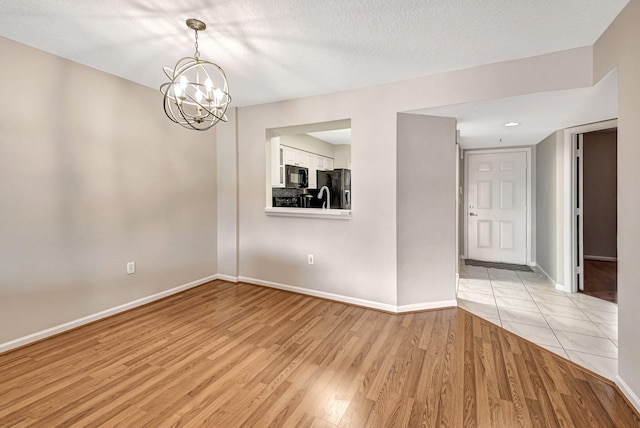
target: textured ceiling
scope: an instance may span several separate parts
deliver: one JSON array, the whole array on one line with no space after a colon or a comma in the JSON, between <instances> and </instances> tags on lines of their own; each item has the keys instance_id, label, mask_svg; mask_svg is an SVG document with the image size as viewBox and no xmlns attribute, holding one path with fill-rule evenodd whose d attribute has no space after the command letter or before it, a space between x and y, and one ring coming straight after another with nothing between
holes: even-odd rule
<instances>
[{"instance_id":1,"label":"textured ceiling","mask_svg":"<svg viewBox=\"0 0 640 428\"><path fill-rule=\"evenodd\" d=\"M593 44L629 0L353 0L302 1L298 0L109 0L0 0L0 35L153 88L158 88L164 79L162 66L173 66L179 58L193 55L193 32L183 24L187 18L198 18L208 23L208 29L200 34L200 50L202 58L218 63L227 73L234 106L242 106L357 88Z\"/></svg>"}]
</instances>

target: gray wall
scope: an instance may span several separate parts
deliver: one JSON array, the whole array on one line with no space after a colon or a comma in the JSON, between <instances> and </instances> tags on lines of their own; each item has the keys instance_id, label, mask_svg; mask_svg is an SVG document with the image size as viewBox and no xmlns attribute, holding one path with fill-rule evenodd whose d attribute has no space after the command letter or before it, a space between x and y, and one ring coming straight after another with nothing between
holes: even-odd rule
<instances>
[{"instance_id":1,"label":"gray wall","mask_svg":"<svg viewBox=\"0 0 640 428\"><path fill-rule=\"evenodd\" d=\"M583 181L584 219L584 253L585 257L595 256L613 259L617 258L617 130L602 132L593 132L584 134L583 155L584 168Z\"/></svg>"},{"instance_id":2,"label":"gray wall","mask_svg":"<svg viewBox=\"0 0 640 428\"><path fill-rule=\"evenodd\" d=\"M408 114L398 114L397 133L397 168L396 193L397 215L397 270L398 306L406 305L418 302L455 300L456 246L455 236L456 230L456 119Z\"/></svg>"},{"instance_id":3,"label":"gray wall","mask_svg":"<svg viewBox=\"0 0 640 428\"><path fill-rule=\"evenodd\" d=\"M396 174L397 112L591 85L592 49L587 47L338 93L228 110L229 123L217 125L213 133L193 133L173 124L163 115L159 91L146 88L2 39L1 49L12 62L4 65L0 89L5 98L0 133L0 325L3 341L137 300L216 273L272 286L287 285L315 294L394 311L398 304ZM265 197L271 191L267 176L266 129L346 119L352 119L353 218L349 220L286 218L265 216ZM139 272L129 277L123 273L126 261L136 260ZM441 289L426 301L410 303L427 306L441 302ZM87 109L88 93L101 101ZM305 263L309 252L316 255L315 265ZM455 229L449 229L446 241L455 241ZM453 278L441 287L454 292ZM24 71L38 71L35 78ZM452 176L456 165L449 164Z\"/></svg>"},{"instance_id":4,"label":"gray wall","mask_svg":"<svg viewBox=\"0 0 640 428\"><path fill-rule=\"evenodd\" d=\"M217 198L217 260L218 274L221 278L234 280L238 275L238 203L238 155L236 122L238 109L234 107L227 110L228 123L216 125L215 132L218 141L225 141L225 144L216 144L217 158L216 170L217 186L216 190ZM265 157L270 160L270 152ZM270 181L264 184L271 185ZM223 163L219 159L224 159Z\"/></svg>"},{"instance_id":5,"label":"gray wall","mask_svg":"<svg viewBox=\"0 0 640 428\"><path fill-rule=\"evenodd\" d=\"M0 50L7 59L2 64L0 125L0 344L216 274L216 147L214 134L189 131L173 123L163 114L160 91L141 86L0 37ZM126 276L127 261L136 261L137 273Z\"/></svg>"},{"instance_id":6,"label":"gray wall","mask_svg":"<svg viewBox=\"0 0 640 428\"><path fill-rule=\"evenodd\" d=\"M558 246L562 236L557 233L557 211L556 188L561 177L557 177L557 156L558 146L563 143L561 133L554 132L536 146L536 208L535 212L536 222L536 262L554 281L558 282L557 262Z\"/></svg>"},{"instance_id":7,"label":"gray wall","mask_svg":"<svg viewBox=\"0 0 640 428\"><path fill-rule=\"evenodd\" d=\"M640 210L640 192L638 188L638 159L640 159L640 145L637 140L640 135L640 75L640 55L638 55L638 46L640 39L640 0L631 0L621 13L595 44L593 50L594 62L593 77L596 82L617 66L618 72L618 277L619 326L619 380L630 393L635 393L636 406L640 408L640 346L640 312L638 308L640 301L640 286L638 280L640 276L640 227L638 227L638 214Z\"/></svg>"},{"instance_id":8,"label":"gray wall","mask_svg":"<svg viewBox=\"0 0 640 428\"><path fill-rule=\"evenodd\" d=\"M290 289L390 310L411 305L423 307L438 306L444 294L453 296L455 289L455 271L451 268L451 279L425 300L399 305L399 299L408 297L407 291L398 292L397 217L399 211L396 205L398 113L425 108L591 85L592 50L588 47L534 57L338 93L238 108L236 118L217 131L218 146L238 148L217 160L219 165L238 178L237 184L229 183L229 189L218 188L220 193L237 199L219 199L219 213L226 212L226 207L237 207L237 217L230 210L218 224L220 234L225 229L237 230L237 240L232 242L237 250L237 272L240 280ZM353 194L352 219L344 220L275 217L265 214L265 202L272 191L266 179L269 175L266 130L341 120L351 119L352 190ZM455 228L441 232L447 234L446 245L455 245ZM449 193L452 221L455 221L455 192ZM440 272L436 261L425 261L425 268ZM455 162L438 167L449 168L448 177L455 177ZM307 265L307 254L315 254L315 265ZM236 130L236 134L220 132L230 125ZM452 250L449 263L454 266L456 254Z\"/></svg>"}]
</instances>

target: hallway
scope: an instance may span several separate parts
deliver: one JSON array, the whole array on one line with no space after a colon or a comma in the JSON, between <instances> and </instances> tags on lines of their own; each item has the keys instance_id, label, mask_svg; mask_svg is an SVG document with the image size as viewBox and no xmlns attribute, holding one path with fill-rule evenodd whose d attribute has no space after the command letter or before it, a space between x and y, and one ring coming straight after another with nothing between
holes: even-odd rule
<instances>
[{"instance_id":1,"label":"hallway","mask_svg":"<svg viewBox=\"0 0 640 428\"><path fill-rule=\"evenodd\" d=\"M461 264L457 298L459 307L488 320L520 336L611 380L617 375L618 344L617 313L618 309L616 304L583 294L566 293L555 289L545 277L536 273L511 271L465 265Z\"/></svg>"}]
</instances>

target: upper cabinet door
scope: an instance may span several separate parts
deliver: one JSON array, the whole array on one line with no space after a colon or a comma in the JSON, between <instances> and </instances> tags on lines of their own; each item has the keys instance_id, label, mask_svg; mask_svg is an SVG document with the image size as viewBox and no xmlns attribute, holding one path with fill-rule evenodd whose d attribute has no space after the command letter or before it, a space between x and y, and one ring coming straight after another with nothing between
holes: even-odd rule
<instances>
[{"instance_id":1,"label":"upper cabinet door","mask_svg":"<svg viewBox=\"0 0 640 428\"><path fill-rule=\"evenodd\" d=\"M271 140L271 181L272 187L284 188L285 184L284 181L284 148L286 147L280 145L280 137L272 137Z\"/></svg>"},{"instance_id":2,"label":"upper cabinet door","mask_svg":"<svg viewBox=\"0 0 640 428\"><path fill-rule=\"evenodd\" d=\"M282 146L286 149L284 150L285 156L285 164L304 167L308 167L307 152L286 146Z\"/></svg>"},{"instance_id":3,"label":"upper cabinet door","mask_svg":"<svg viewBox=\"0 0 640 428\"><path fill-rule=\"evenodd\" d=\"M289 147L283 146L284 148L285 165L296 165L296 153L294 152L298 151L294 149Z\"/></svg>"},{"instance_id":4,"label":"upper cabinet door","mask_svg":"<svg viewBox=\"0 0 640 428\"><path fill-rule=\"evenodd\" d=\"M332 170L334 169L333 162L334 164L334 160L331 158L325 158L325 170Z\"/></svg>"},{"instance_id":5,"label":"upper cabinet door","mask_svg":"<svg viewBox=\"0 0 640 428\"><path fill-rule=\"evenodd\" d=\"M308 180L308 188L313 189L317 188L317 177L316 173L317 167L316 169L317 163L317 155L311 153L307 153Z\"/></svg>"},{"instance_id":6,"label":"upper cabinet door","mask_svg":"<svg viewBox=\"0 0 640 428\"><path fill-rule=\"evenodd\" d=\"M307 161L307 152L306 152L299 150L295 150L295 165L297 166L306 167L308 166Z\"/></svg>"}]
</instances>

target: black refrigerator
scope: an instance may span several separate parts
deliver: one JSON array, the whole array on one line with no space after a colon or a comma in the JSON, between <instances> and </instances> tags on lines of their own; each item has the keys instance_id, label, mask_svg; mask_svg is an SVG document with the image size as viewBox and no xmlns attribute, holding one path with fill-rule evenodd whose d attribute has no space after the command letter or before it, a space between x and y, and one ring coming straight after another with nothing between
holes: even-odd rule
<instances>
[{"instance_id":1,"label":"black refrigerator","mask_svg":"<svg viewBox=\"0 0 640 428\"><path fill-rule=\"evenodd\" d=\"M351 171L348 169L335 169L328 171L317 171L317 189L321 190L324 185L328 188L330 197L330 203L329 207L332 209L351 209ZM326 199L326 194L322 196Z\"/></svg>"}]
</instances>

